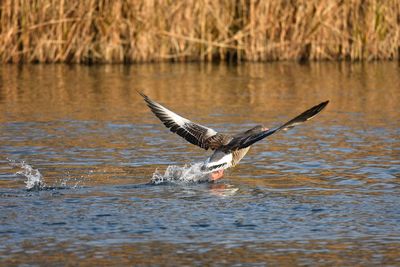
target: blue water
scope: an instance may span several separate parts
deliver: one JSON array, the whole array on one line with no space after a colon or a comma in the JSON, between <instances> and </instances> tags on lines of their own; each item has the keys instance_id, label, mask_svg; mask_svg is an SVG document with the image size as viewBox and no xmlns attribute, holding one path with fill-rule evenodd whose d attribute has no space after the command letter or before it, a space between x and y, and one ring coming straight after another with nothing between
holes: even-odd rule
<instances>
[{"instance_id":1,"label":"blue water","mask_svg":"<svg viewBox=\"0 0 400 267\"><path fill-rule=\"evenodd\" d=\"M264 265L396 265L400 260L400 165L399 120L400 78L398 66L390 63L364 65L314 64L307 66L284 64L203 67L196 65L162 65L82 67L50 66L1 66L2 82L0 90L0 265L88 264L101 265ZM148 110L134 89L142 90L181 115L220 131L237 132L260 122L271 128L323 100L330 99L331 103L323 113L308 123L270 138L254 146L238 167L228 171L218 183L198 183L181 171L196 171L192 164L202 162L210 153L193 146L166 130ZM165 178L166 182L159 185L148 184L154 175Z\"/></svg>"}]
</instances>

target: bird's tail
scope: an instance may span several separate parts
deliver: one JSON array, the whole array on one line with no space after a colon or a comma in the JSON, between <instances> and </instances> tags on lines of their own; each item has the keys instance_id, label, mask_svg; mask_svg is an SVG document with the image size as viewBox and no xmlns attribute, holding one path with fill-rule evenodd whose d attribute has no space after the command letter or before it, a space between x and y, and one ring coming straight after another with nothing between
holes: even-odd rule
<instances>
[{"instance_id":1,"label":"bird's tail","mask_svg":"<svg viewBox=\"0 0 400 267\"><path fill-rule=\"evenodd\" d=\"M227 153L227 154L221 151L216 151L214 154L205 161L201 168L201 171L206 172L212 172L217 171L222 169L226 169L232 166L232 157L233 157L232 153Z\"/></svg>"}]
</instances>

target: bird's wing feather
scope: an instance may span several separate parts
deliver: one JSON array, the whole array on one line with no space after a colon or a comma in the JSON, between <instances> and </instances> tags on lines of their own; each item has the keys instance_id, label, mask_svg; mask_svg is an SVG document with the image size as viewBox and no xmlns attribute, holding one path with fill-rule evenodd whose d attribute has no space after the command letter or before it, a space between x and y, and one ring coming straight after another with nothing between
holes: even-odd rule
<instances>
[{"instance_id":1,"label":"bird's wing feather","mask_svg":"<svg viewBox=\"0 0 400 267\"><path fill-rule=\"evenodd\" d=\"M251 135L238 136L237 138L233 138L229 143L221 148L225 151L230 151L245 148L281 130L286 130L294 127L295 126L305 122L311 119L317 115L321 111L326 107L329 101L325 101L307 110L291 120L280 126L275 128L264 131Z\"/></svg>"},{"instance_id":2,"label":"bird's wing feather","mask_svg":"<svg viewBox=\"0 0 400 267\"><path fill-rule=\"evenodd\" d=\"M139 93L144 99L148 106L151 110L170 131L175 133L182 137L189 142L200 147L204 149L210 149L214 150L220 147L225 139L225 135L218 133L212 129L199 124L197 124L187 119L182 117L149 98L149 97L140 92Z\"/></svg>"}]
</instances>

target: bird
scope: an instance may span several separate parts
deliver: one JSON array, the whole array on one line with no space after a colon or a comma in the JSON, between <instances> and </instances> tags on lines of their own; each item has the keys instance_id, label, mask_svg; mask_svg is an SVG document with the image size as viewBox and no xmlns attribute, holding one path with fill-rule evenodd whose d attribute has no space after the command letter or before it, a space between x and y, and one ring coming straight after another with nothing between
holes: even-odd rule
<instances>
[{"instance_id":1,"label":"bird","mask_svg":"<svg viewBox=\"0 0 400 267\"><path fill-rule=\"evenodd\" d=\"M261 125L257 125L245 131L235 134L220 133L213 129L194 122L181 116L153 100L143 93L139 91L138 92L143 98L145 102L155 116L172 132L182 137L187 141L194 145L206 150L210 149L215 152L205 160L200 169L204 173L210 174L209 181L215 181L222 178L224 174L224 170L236 166L247 153L252 145L273 134L283 130L288 130L313 118L325 108L328 104L329 100L323 102L310 108L282 125L270 129Z\"/></svg>"}]
</instances>

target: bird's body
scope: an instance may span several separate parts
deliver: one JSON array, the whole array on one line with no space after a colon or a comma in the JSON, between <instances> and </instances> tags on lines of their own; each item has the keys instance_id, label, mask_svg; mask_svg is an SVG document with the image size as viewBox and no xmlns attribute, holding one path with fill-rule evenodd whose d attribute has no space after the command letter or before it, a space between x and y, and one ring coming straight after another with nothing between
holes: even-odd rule
<instances>
[{"instance_id":1,"label":"bird's body","mask_svg":"<svg viewBox=\"0 0 400 267\"><path fill-rule=\"evenodd\" d=\"M251 145L281 130L286 130L304 122L312 118L325 108L329 101L322 102L299 115L281 126L275 128L269 129L259 125L240 133L233 135L218 132L212 129L196 123L184 118L151 99L142 93L140 93L151 110L170 131L175 133L187 140L189 142L206 150L211 149L215 152L206 160L201 168L203 172L211 173L211 180L215 180L221 178L225 169L236 166L247 153Z\"/></svg>"},{"instance_id":2,"label":"bird's body","mask_svg":"<svg viewBox=\"0 0 400 267\"><path fill-rule=\"evenodd\" d=\"M252 128L242 133L237 134L233 136L227 135L223 139L222 146L215 150L211 157L206 160L202 168L203 171L215 171L232 167L235 167L247 153L251 146L231 150L226 147L234 140L243 139L267 129L260 125Z\"/></svg>"}]
</instances>

